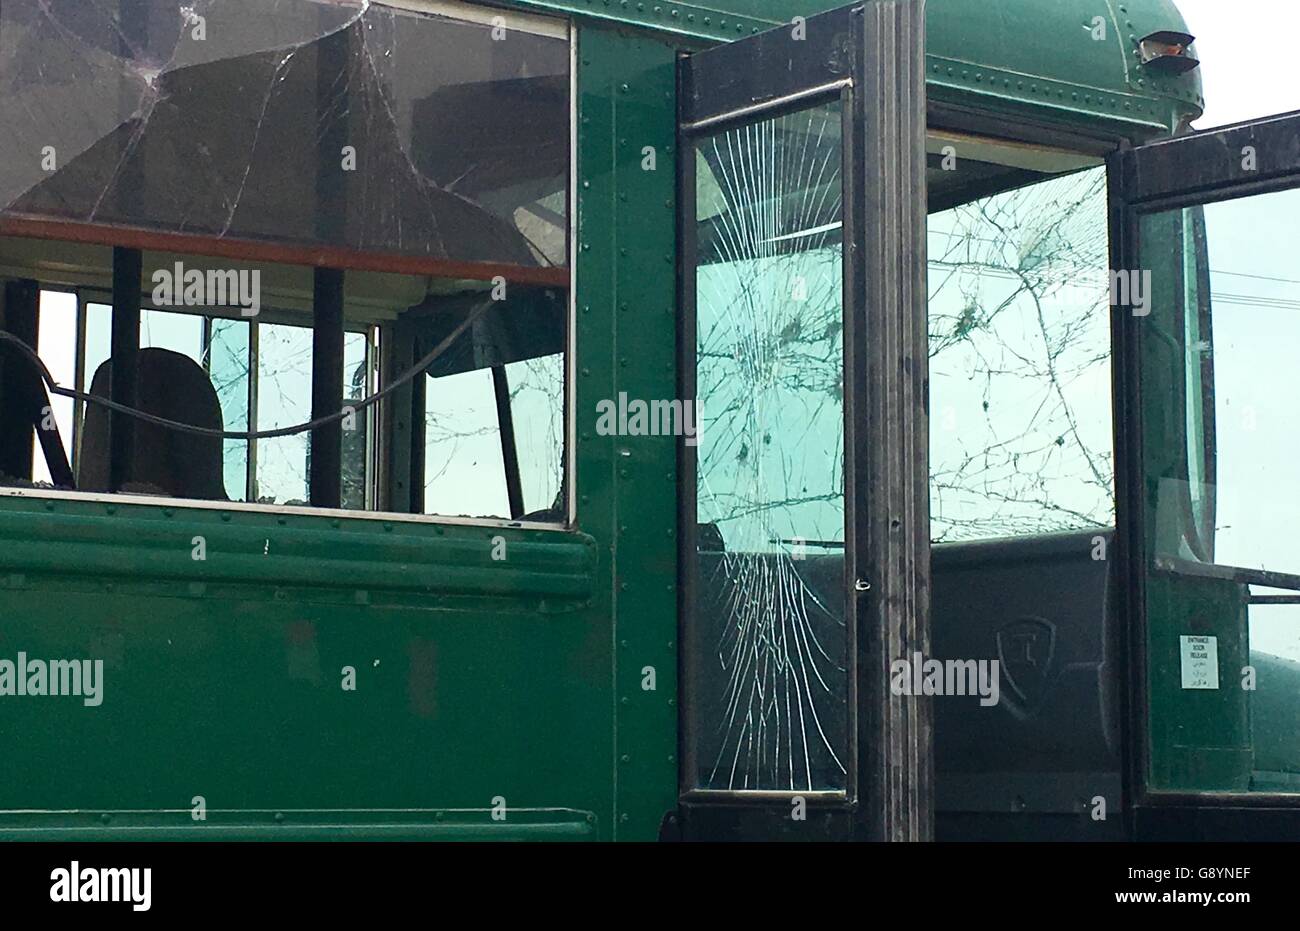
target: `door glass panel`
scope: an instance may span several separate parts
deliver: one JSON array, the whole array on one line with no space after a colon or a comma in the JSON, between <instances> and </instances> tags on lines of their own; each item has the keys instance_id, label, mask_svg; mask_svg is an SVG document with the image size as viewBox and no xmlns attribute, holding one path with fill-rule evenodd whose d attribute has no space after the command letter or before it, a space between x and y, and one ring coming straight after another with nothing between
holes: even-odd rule
<instances>
[{"instance_id":1,"label":"door glass panel","mask_svg":"<svg viewBox=\"0 0 1300 931\"><path fill-rule=\"evenodd\" d=\"M1290 190L1147 215L1142 218L1143 263L1153 276L1149 315L1136 321L1142 335L1143 440L1149 553L1147 600L1153 785L1161 789L1238 791L1300 791L1300 536L1300 496L1295 492L1300 460L1300 416L1295 405L1295 348L1300 345L1300 284L1294 259L1300 244L1300 191Z\"/></svg>"},{"instance_id":2,"label":"door glass panel","mask_svg":"<svg viewBox=\"0 0 1300 931\"><path fill-rule=\"evenodd\" d=\"M707 789L809 791L844 789L848 722L848 646L844 576L845 511L844 450L845 435L842 264L841 106L837 102L699 137L695 140L696 196L697 521L696 578L689 709L697 787Z\"/></svg>"}]
</instances>

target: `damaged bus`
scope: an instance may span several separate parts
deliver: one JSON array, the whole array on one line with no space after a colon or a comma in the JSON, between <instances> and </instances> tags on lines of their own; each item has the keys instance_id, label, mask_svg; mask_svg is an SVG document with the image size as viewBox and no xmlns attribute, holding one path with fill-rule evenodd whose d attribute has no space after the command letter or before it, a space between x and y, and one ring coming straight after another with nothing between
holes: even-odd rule
<instances>
[{"instance_id":1,"label":"damaged bus","mask_svg":"<svg viewBox=\"0 0 1300 931\"><path fill-rule=\"evenodd\" d=\"M1193 133L1204 104L1194 38L1170 0L861 0L490 0L113 0L92 4L5 0L0 6L0 688L0 837L8 839L1116 839L1300 837L1300 561L1291 355L1300 339L1300 114Z\"/></svg>"}]
</instances>

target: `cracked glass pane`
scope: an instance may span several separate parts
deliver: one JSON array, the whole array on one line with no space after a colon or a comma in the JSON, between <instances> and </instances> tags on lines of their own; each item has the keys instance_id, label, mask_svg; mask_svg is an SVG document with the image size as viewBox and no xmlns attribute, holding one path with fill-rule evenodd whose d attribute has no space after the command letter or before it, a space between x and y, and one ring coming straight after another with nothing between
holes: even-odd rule
<instances>
[{"instance_id":1,"label":"cracked glass pane","mask_svg":"<svg viewBox=\"0 0 1300 931\"><path fill-rule=\"evenodd\" d=\"M698 589L691 651L698 661L691 683L696 785L708 789L812 791L844 789L848 722L847 628L843 554L845 541L842 250L841 113L837 102L723 132L697 141L697 386L699 429L697 477Z\"/></svg>"},{"instance_id":2,"label":"cracked glass pane","mask_svg":"<svg viewBox=\"0 0 1300 931\"><path fill-rule=\"evenodd\" d=\"M311 420L313 332L310 328L280 324L259 324L257 367L256 374L258 383L257 418L259 428L272 430ZM310 432L300 432L287 436L258 439L257 444L256 501L267 504L302 505L309 503L310 465Z\"/></svg>"},{"instance_id":3,"label":"cracked glass pane","mask_svg":"<svg viewBox=\"0 0 1300 931\"><path fill-rule=\"evenodd\" d=\"M8 64L0 78L0 209L6 216L130 226L159 231L395 253L447 260L539 266L564 265L569 139L569 49L566 37L409 11L374 2L227 0L7 0L0 9L0 55Z\"/></svg>"},{"instance_id":4,"label":"cracked glass pane","mask_svg":"<svg viewBox=\"0 0 1300 931\"><path fill-rule=\"evenodd\" d=\"M424 442L424 507L425 513L560 522L567 516L564 494L564 354L568 307L561 291L517 288L510 301L493 301L487 293L459 295L410 309L411 321L421 352L446 338L471 315L480 315L426 370ZM513 512L510 497L510 477L517 473L519 499Z\"/></svg>"},{"instance_id":5,"label":"cracked glass pane","mask_svg":"<svg viewBox=\"0 0 1300 931\"><path fill-rule=\"evenodd\" d=\"M931 482L931 535L934 543L1060 532L1110 526L1114 523L1114 481L1106 181L1104 166L978 199L930 216L928 226Z\"/></svg>"}]
</instances>

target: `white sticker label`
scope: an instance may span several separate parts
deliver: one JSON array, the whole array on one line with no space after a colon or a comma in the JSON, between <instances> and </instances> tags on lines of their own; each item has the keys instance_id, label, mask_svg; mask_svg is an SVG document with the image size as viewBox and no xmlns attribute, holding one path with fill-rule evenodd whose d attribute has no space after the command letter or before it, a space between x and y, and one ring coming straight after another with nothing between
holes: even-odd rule
<instances>
[{"instance_id":1,"label":"white sticker label","mask_svg":"<svg viewBox=\"0 0 1300 931\"><path fill-rule=\"evenodd\" d=\"M1180 636L1182 689L1219 689L1219 680L1217 650L1217 638L1212 636Z\"/></svg>"}]
</instances>

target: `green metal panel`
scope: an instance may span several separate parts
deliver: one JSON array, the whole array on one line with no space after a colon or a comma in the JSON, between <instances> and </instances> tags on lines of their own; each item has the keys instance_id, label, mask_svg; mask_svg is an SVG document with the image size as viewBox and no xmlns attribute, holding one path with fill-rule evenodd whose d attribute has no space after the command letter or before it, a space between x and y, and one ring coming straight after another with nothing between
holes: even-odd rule
<instances>
[{"instance_id":1,"label":"green metal panel","mask_svg":"<svg viewBox=\"0 0 1300 931\"><path fill-rule=\"evenodd\" d=\"M260 827L300 826L312 836L441 836L443 821L496 836L570 830L576 816L594 836L611 837L612 663L608 615L592 606L592 593L611 584L593 540L579 533L164 507L140 504L7 497L0 500L0 658L103 660L102 705L87 708L78 697L8 696L0 700L0 750L8 761L0 792L0 836L46 836L54 824L103 837L137 836L147 828L199 832L224 824L224 836L259 836ZM298 812L359 812L331 824ZM490 559L495 536L508 542L505 562ZM197 795L207 803L207 822L189 815ZM207 540L206 560L192 559L195 536ZM490 814L496 797L506 800L504 823ZM342 688L345 666L355 668L355 691Z\"/></svg>"},{"instance_id":2,"label":"green metal panel","mask_svg":"<svg viewBox=\"0 0 1300 931\"><path fill-rule=\"evenodd\" d=\"M312 526L310 521L267 513L209 512L108 506L103 516L89 516L69 501L48 507L40 504L0 511L0 536L15 556L3 560L15 571L55 574L69 570L69 551L77 553L77 573L116 581L121 592L141 578L185 582L191 594L204 594L208 588L228 583L311 587L295 596L315 600L362 604L386 600L425 605L440 600L492 599L543 613L574 611L591 597L595 541L578 535L530 534L484 528L450 530L437 524L422 533L394 533L394 522L350 521L346 532L339 526ZM507 542L508 572L490 558L490 539L500 534ZM206 559L194 560L192 540L202 535Z\"/></svg>"},{"instance_id":3,"label":"green metal panel","mask_svg":"<svg viewBox=\"0 0 1300 931\"><path fill-rule=\"evenodd\" d=\"M630 398L670 400L676 396L675 333L675 139L676 133L675 48L648 36L630 37L594 25L579 32L577 323L578 364L576 390L579 509L583 529L598 539L613 571L613 589L598 596L597 606L613 618L614 689L617 700L615 837L654 839L663 816L676 807L676 489L676 440L672 437L603 437L596 432L597 404L626 392ZM645 689L652 668L655 690Z\"/></svg>"},{"instance_id":4,"label":"green metal panel","mask_svg":"<svg viewBox=\"0 0 1300 931\"><path fill-rule=\"evenodd\" d=\"M595 434L596 402L625 392L649 400L675 397L675 47L662 41L586 26L580 30L579 105L576 398L578 530L566 532L149 504L0 496L0 658L103 660L103 703L89 708L77 697L6 697L0 704L0 749L10 764L0 788L0 837L467 837L584 836L651 840L676 802L676 446L673 437L617 438ZM505 562L490 558L498 535L508 542ZM356 690L342 688L344 667L355 669ZM505 799L506 820L491 816L496 798ZM207 558L194 559L195 537L203 537ZM190 815L201 796L207 819Z\"/></svg>"},{"instance_id":5,"label":"green metal panel","mask_svg":"<svg viewBox=\"0 0 1300 931\"><path fill-rule=\"evenodd\" d=\"M490 809L468 810L413 810L390 812L370 810L319 811L292 810L227 812L210 810L204 822L194 822L191 808L160 812L106 811L60 812L56 814L0 814L0 841L23 840L91 841L120 840L180 841L316 841L343 840L430 841L577 841L597 839L596 821L594 813L559 809L509 809L504 820L495 820Z\"/></svg>"},{"instance_id":6,"label":"green metal panel","mask_svg":"<svg viewBox=\"0 0 1300 931\"><path fill-rule=\"evenodd\" d=\"M1228 582L1151 574L1147 580L1150 761L1149 785L1152 789L1196 791L1249 791L1253 762L1247 691L1238 687L1240 672L1250 662L1248 654L1246 587ZM1221 689L1189 690L1181 688L1179 635L1213 636L1217 639L1219 667L1226 679Z\"/></svg>"},{"instance_id":7,"label":"green metal panel","mask_svg":"<svg viewBox=\"0 0 1300 931\"><path fill-rule=\"evenodd\" d=\"M1193 790L1246 791L1250 784L1252 764L1248 692L1236 686L1239 673L1249 662L1247 587L1230 581L1192 578L1148 571L1146 585L1149 727L1149 786L1156 790ZM1184 265L1187 251L1193 248L1183 210L1147 215L1142 224L1144 241L1161 244L1144 252L1143 263L1151 269L1150 315L1142 319L1142 410L1146 548L1149 554L1161 553L1156 537L1161 527L1158 505L1164 482L1186 481L1188 442L1184 398L1188 392L1186 336L1182 315L1196 312L1194 289L1189 297ZM1179 641L1181 635L1210 636L1217 638L1218 665L1226 679L1220 689L1183 689Z\"/></svg>"},{"instance_id":8,"label":"green metal panel","mask_svg":"<svg viewBox=\"0 0 1300 931\"><path fill-rule=\"evenodd\" d=\"M927 0L927 72L931 98L1009 112L1033 111L1073 123L1129 126L1138 137L1173 128L1184 118L1195 118L1204 108L1199 71L1176 77L1164 76L1141 64L1136 40L1160 30L1186 31L1186 24L1171 0L1127 0L1121 3L1087 0ZM678 36L683 45L740 38L791 20L844 5L840 0L723 0L704 5L643 0L512 0L516 6L611 20ZM1105 40L1093 39L1094 18L1105 18Z\"/></svg>"},{"instance_id":9,"label":"green metal panel","mask_svg":"<svg viewBox=\"0 0 1300 931\"><path fill-rule=\"evenodd\" d=\"M1096 4L1090 0L988 0L976 4L960 0L928 0L927 66L931 96L939 99L977 101L975 105L995 110L1043 109L1057 119L1080 123L1129 123L1155 130L1173 128L1183 119L1198 116L1204 108L1199 69L1179 77L1167 77L1141 64L1137 40L1160 30L1186 31L1184 20L1169 0L1129 0L1125 3ZM1104 40L1094 39L1093 22L1098 15L1106 17Z\"/></svg>"}]
</instances>

